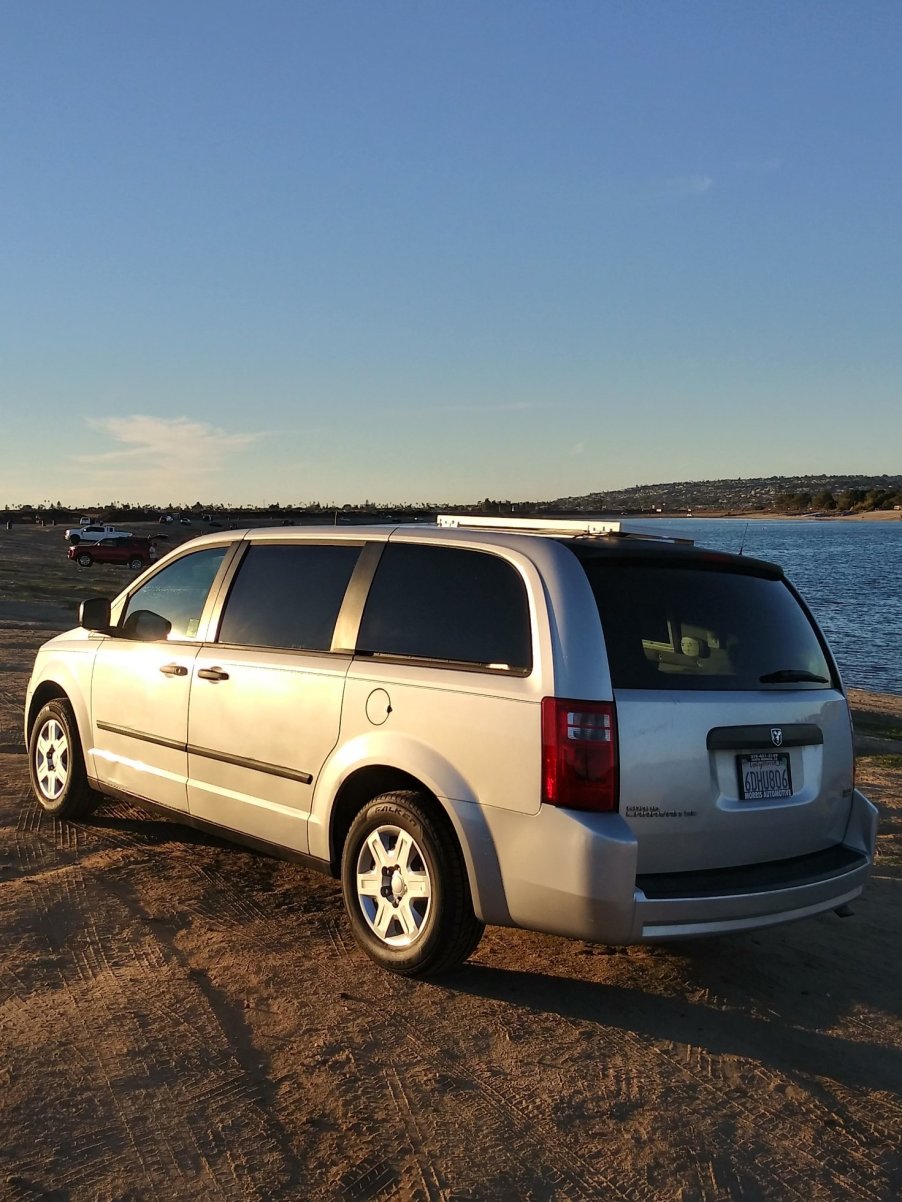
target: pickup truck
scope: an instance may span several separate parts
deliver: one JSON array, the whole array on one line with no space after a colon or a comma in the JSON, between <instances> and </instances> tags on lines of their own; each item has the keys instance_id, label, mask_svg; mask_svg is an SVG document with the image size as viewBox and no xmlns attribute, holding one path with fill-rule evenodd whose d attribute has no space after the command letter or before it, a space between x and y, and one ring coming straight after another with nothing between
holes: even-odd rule
<instances>
[{"instance_id":1,"label":"pickup truck","mask_svg":"<svg viewBox=\"0 0 902 1202\"><path fill-rule=\"evenodd\" d=\"M155 539L139 537L106 537L96 542L72 544L68 549L68 558L77 562L80 567L89 567L95 564L117 564L126 565L133 570L138 570L156 559L159 554Z\"/></svg>"},{"instance_id":2,"label":"pickup truck","mask_svg":"<svg viewBox=\"0 0 902 1202\"><path fill-rule=\"evenodd\" d=\"M65 530L65 537L72 546L82 542L96 542L102 539L113 537L118 538L130 538L134 537L132 532L121 530L113 525L91 524L72 528Z\"/></svg>"}]
</instances>

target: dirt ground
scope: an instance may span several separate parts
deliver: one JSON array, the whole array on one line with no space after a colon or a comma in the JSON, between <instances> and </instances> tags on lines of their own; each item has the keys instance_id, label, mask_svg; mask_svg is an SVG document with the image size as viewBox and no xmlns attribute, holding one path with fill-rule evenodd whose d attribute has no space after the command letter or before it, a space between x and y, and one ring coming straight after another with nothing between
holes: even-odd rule
<instances>
[{"instance_id":1,"label":"dirt ground","mask_svg":"<svg viewBox=\"0 0 902 1202\"><path fill-rule=\"evenodd\" d=\"M517 931L490 929L471 962L439 983L412 983L381 973L356 949L345 923L338 885L304 869L251 854L121 804L109 804L81 824L53 822L31 801L20 724L22 698L35 647L63 624L63 596L84 596L85 574L63 559L33 589L27 580L63 542L50 530L19 539L14 578L5 559L0 581L0 1199L105 1202L196 1199L475 1202L494 1200L890 1200L902 1195L902 756L865 754L859 759L858 782L881 808L879 855L872 881L849 919L827 916L766 932L670 947L615 949ZM902 700L856 695L856 714L872 712L878 750L897 750ZM127 572L95 568L90 592L122 588Z\"/></svg>"}]
</instances>

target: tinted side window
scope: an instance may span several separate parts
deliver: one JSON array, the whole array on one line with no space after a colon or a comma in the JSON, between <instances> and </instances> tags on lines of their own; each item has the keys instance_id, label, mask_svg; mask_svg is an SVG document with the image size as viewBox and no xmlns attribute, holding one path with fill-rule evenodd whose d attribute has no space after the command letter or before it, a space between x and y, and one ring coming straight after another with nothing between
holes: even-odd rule
<instances>
[{"instance_id":1,"label":"tinted side window","mask_svg":"<svg viewBox=\"0 0 902 1202\"><path fill-rule=\"evenodd\" d=\"M131 629L139 612L148 611L171 622L171 631L168 637L173 640L196 639L205 602L213 581L229 546L206 548L185 556L164 568L130 596L120 624L126 633Z\"/></svg>"},{"instance_id":2,"label":"tinted side window","mask_svg":"<svg viewBox=\"0 0 902 1202\"><path fill-rule=\"evenodd\" d=\"M269 545L251 545L243 561L229 595L219 633L219 642L249 646L329 651L336 621L351 576L362 548L351 544L330 545L323 544Z\"/></svg>"},{"instance_id":3,"label":"tinted side window","mask_svg":"<svg viewBox=\"0 0 902 1202\"><path fill-rule=\"evenodd\" d=\"M390 543L383 553L367 601L358 638L359 649L374 653L529 671L532 663L528 599L522 578L511 564L492 554L446 547Z\"/></svg>"},{"instance_id":4,"label":"tinted side window","mask_svg":"<svg viewBox=\"0 0 902 1202\"><path fill-rule=\"evenodd\" d=\"M597 558L583 561L600 612L614 687L629 689L687 690L762 690L788 684L810 688L832 686L832 672L818 638L806 614L782 580L696 567L657 566Z\"/></svg>"}]
</instances>

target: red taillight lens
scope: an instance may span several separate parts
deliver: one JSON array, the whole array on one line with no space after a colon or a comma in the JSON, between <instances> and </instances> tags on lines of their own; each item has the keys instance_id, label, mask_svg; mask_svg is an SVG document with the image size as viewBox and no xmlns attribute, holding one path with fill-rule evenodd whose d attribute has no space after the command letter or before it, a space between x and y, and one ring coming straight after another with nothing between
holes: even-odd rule
<instances>
[{"instance_id":1,"label":"red taillight lens","mask_svg":"<svg viewBox=\"0 0 902 1202\"><path fill-rule=\"evenodd\" d=\"M615 704L548 697L542 700L543 771L543 802L565 808L609 812L617 810L619 797L616 716Z\"/></svg>"}]
</instances>

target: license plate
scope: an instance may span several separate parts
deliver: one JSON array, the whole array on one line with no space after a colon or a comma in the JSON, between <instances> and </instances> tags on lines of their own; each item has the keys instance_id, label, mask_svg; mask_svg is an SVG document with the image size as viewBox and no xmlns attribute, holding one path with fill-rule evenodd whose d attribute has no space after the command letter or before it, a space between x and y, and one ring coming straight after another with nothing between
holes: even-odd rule
<instances>
[{"instance_id":1,"label":"license plate","mask_svg":"<svg viewBox=\"0 0 902 1202\"><path fill-rule=\"evenodd\" d=\"M769 800L785 798L792 795L789 754L785 752L775 753L755 753L737 756L739 784L739 795L741 800Z\"/></svg>"}]
</instances>

